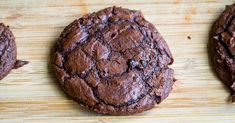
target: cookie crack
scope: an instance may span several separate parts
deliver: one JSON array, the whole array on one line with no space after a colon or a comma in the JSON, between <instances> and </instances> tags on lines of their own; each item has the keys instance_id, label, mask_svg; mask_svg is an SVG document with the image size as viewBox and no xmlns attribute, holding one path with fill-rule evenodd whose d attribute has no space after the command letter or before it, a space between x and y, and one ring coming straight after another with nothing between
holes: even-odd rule
<instances>
[{"instance_id":1,"label":"cookie crack","mask_svg":"<svg viewBox=\"0 0 235 123\"><path fill-rule=\"evenodd\" d=\"M222 46L225 50L229 57L229 58L234 59L235 56L233 56L228 47L225 43L226 42L221 41L223 40L221 36L221 34L224 32L222 32L212 37L216 37L216 36L220 39L218 40L217 40L219 44L223 45Z\"/></svg>"},{"instance_id":2,"label":"cookie crack","mask_svg":"<svg viewBox=\"0 0 235 123\"><path fill-rule=\"evenodd\" d=\"M3 41L1 42L3 42L5 46L4 46L3 50L0 50L4 52L1 52L0 57L0 59L2 59L2 55L5 54L5 53L9 47L10 43L11 42L9 38L11 38L7 36L9 35L5 35L7 32L6 27L3 27L3 29L4 29L0 35Z\"/></svg>"}]
</instances>

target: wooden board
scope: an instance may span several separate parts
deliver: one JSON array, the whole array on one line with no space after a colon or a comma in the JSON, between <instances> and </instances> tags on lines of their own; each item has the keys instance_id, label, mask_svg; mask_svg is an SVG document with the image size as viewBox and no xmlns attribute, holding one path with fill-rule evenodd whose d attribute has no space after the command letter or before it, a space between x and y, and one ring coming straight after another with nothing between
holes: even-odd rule
<instances>
[{"instance_id":1,"label":"wooden board","mask_svg":"<svg viewBox=\"0 0 235 123\"><path fill-rule=\"evenodd\" d=\"M229 91L216 76L208 60L207 47L208 39L208 35L211 25L224 9L224 6L235 2L235 0L113 0L62 0L58 1L52 0L0 0L0 21L10 26L15 35L18 48L18 58L29 60L30 64L19 69L11 71L9 75L0 82L0 122L83 122L94 123L121 122L125 123L130 122L140 123L147 122L176 122L180 123L185 122L212 122L214 123L235 122L235 105L228 101ZM51 69L50 58L50 52L63 28L75 19L87 13L99 10L112 5L125 7L142 11L147 20L153 23L167 41L175 59L174 65L171 66L175 69L175 75L178 80L175 84L172 92L168 98L151 110L143 113L130 116L113 116L97 114L86 110L80 107L66 96L60 88ZM191 39L186 38L190 35Z\"/></svg>"}]
</instances>

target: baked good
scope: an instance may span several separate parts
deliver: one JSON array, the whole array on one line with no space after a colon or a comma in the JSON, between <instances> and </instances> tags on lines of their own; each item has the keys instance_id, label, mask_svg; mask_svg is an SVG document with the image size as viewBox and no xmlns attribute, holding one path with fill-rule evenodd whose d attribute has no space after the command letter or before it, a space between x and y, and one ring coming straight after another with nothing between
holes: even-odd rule
<instances>
[{"instance_id":1,"label":"baked good","mask_svg":"<svg viewBox=\"0 0 235 123\"><path fill-rule=\"evenodd\" d=\"M25 61L19 60L16 59L17 55L17 52L15 40L13 33L10 31L9 26L6 26L2 23L0 23L0 80L4 78L12 69L15 69L21 67L29 62Z\"/></svg>"},{"instance_id":2,"label":"baked good","mask_svg":"<svg viewBox=\"0 0 235 123\"><path fill-rule=\"evenodd\" d=\"M109 7L94 13L86 15L74 21L65 28L60 37L56 45L53 63L56 75L64 91L74 100L83 106L99 113L117 115L126 115L141 112L153 108L155 104L160 102L167 97L172 88L174 81L173 69L172 69L167 66L173 63L173 58L169 49L165 41L152 24L145 20L140 11L137 11L126 9L119 7Z\"/></svg>"},{"instance_id":3,"label":"baked good","mask_svg":"<svg viewBox=\"0 0 235 123\"><path fill-rule=\"evenodd\" d=\"M226 5L226 9L224 11L216 21L213 26L211 31L210 38L211 56L214 67L218 75L226 85L230 87L230 88L234 93L235 89L235 4L227 6Z\"/></svg>"}]
</instances>

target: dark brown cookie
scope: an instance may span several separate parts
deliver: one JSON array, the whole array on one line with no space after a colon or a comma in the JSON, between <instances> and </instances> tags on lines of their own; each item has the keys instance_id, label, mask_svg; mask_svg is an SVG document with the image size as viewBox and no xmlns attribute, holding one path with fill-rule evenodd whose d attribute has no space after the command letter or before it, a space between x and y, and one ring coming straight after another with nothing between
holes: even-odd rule
<instances>
[{"instance_id":1,"label":"dark brown cookie","mask_svg":"<svg viewBox=\"0 0 235 123\"><path fill-rule=\"evenodd\" d=\"M19 60L16 59L17 53L16 45L14 36L12 32L10 30L8 26L6 26L2 23L0 23L0 80L4 78L11 70L11 69L15 69L20 67L28 63L27 61L23 61Z\"/></svg>"},{"instance_id":2,"label":"dark brown cookie","mask_svg":"<svg viewBox=\"0 0 235 123\"><path fill-rule=\"evenodd\" d=\"M210 36L210 44L211 42L210 48L211 46L212 61L214 65L214 67L219 76L226 85L230 87L234 92L235 90L235 4L228 6L226 6L226 8L222 14L217 20L213 26Z\"/></svg>"},{"instance_id":3,"label":"dark brown cookie","mask_svg":"<svg viewBox=\"0 0 235 123\"><path fill-rule=\"evenodd\" d=\"M126 115L141 112L153 108L155 103L159 103L168 96L174 82L173 75L173 70L167 66L173 63L173 58L165 41L152 24L146 21L140 12L121 8L119 7L110 7L94 13L86 15L76 20L66 27L62 33L56 46L55 57L53 62L56 75L62 87L67 94L83 106L99 113L118 115Z\"/></svg>"}]
</instances>

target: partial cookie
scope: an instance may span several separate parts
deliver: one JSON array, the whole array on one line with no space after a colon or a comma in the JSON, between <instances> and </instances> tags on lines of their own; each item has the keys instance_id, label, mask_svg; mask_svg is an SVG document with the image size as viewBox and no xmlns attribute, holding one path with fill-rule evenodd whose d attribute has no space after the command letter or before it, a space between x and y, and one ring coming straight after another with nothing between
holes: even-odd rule
<instances>
[{"instance_id":1,"label":"partial cookie","mask_svg":"<svg viewBox=\"0 0 235 123\"><path fill-rule=\"evenodd\" d=\"M8 26L6 26L2 23L0 23L0 80L4 78L11 70L12 69L16 69L23 66L24 65L28 63L27 61L23 61L19 60L16 59L17 55L17 52L15 40L13 33L10 30Z\"/></svg>"},{"instance_id":2,"label":"partial cookie","mask_svg":"<svg viewBox=\"0 0 235 123\"><path fill-rule=\"evenodd\" d=\"M98 113L118 115L126 115L141 112L153 108L155 104L160 102L167 97L172 88L174 81L173 69L172 69L167 66L173 63L173 58L169 49L165 41L152 24L145 20L141 12L117 7L110 7L94 13L86 15L76 20L66 27L62 33L57 43L53 65L55 70L55 73L64 91L77 102L83 106Z\"/></svg>"},{"instance_id":3,"label":"partial cookie","mask_svg":"<svg viewBox=\"0 0 235 123\"><path fill-rule=\"evenodd\" d=\"M211 48L211 56L214 67L219 76L226 85L230 87L233 92L235 91L235 4L228 6L226 6L226 8L222 14L217 20L213 26L210 36Z\"/></svg>"}]
</instances>

